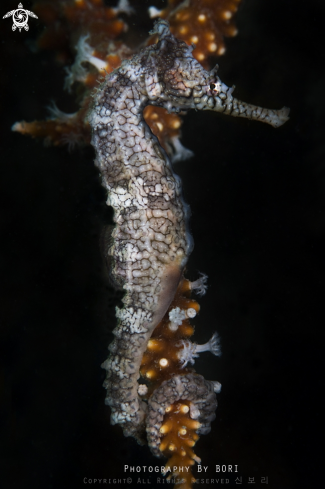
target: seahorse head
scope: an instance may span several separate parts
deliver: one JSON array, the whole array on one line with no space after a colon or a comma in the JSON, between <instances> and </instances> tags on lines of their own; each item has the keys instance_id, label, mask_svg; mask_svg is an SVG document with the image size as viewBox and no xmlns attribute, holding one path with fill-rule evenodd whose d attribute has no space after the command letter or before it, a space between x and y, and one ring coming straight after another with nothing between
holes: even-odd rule
<instances>
[{"instance_id":1,"label":"seahorse head","mask_svg":"<svg viewBox=\"0 0 325 489\"><path fill-rule=\"evenodd\" d=\"M153 105L163 106L171 112L177 112L194 108L201 110L216 108L216 98L224 92L229 96L233 90L222 83L216 74L217 67L210 71L206 71L192 55L193 46L189 46L183 41L177 39L170 33L168 21L160 20L155 25L152 34L158 34L159 40L156 44L147 49L145 62L146 70L146 86L149 99Z\"/></svg>"}]
</instances>

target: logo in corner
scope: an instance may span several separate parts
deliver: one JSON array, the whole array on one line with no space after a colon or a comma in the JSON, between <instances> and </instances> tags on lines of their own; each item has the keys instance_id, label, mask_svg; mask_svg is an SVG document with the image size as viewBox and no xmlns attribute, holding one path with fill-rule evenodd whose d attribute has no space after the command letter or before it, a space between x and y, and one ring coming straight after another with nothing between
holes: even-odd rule
<instances>
[{"instance_id":1,"label":"logo in corner","mask_svg":"<svg viewBox=\"0 0 325 489\"><path fill-rule=\"evenodd\" d=\"M23 5L19 2L18 8L7 13L3 16L3 19L7 18L11 16L12 16L13 21L12 30L14 31L18 28L20 33L22 28L23 28L27 31L29 30L28 21L28 17L30 16L37 19L38 17L32 12L28 10L23 9Z\"/></svg>"}]
</instances>

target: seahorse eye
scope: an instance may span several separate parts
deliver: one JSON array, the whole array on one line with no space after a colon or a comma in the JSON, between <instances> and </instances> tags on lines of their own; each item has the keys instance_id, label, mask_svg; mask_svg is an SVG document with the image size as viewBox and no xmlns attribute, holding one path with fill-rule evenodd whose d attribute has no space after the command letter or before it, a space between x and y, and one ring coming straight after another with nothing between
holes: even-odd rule
<instances>
[{"instance_id":1,"label":"seahorse eye","mask_svg":"<svg viewBox=\"0 0 325 489\"><path fill-rule=\"evenodd\" d=\"M212 83L210 85L210 90L212 90L212 91L216 89L216 84Z\"/></svg>"}]
</instances>

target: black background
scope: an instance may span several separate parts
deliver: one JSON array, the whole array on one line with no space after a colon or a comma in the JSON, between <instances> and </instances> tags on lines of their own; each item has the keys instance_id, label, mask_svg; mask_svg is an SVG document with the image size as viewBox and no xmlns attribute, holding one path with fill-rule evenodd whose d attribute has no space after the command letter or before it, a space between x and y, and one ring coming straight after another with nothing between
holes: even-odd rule
<instances>
[{"instance_id":1,"label":"black background","mask_svg":"<svg viewBox=\"0 0 325 489\"><path fill-rule=\"evenodd\" d=\"M280 128L206 112L191 112L184 121L182 142L195 153L195 158L178 164L175 170L182 178L185 198L192 208L191 226L195 247L189 262L187 276L194 281L200 271L209 274L209 291L201 301L201 313L195 320L197 342L205 342L216 329L221 337L223 354L220 360L203 353L196 363L196 371L223 384L212 432L199 441L196 452L208 468L206 479L215 477L215 464L237 464L243 487L285 489L320 487L323 407L324 375L321 362L324 349L324 243L325 239L324 92L324 39L325 4L321 1L243 0L237 16L238 36L227 40L227 52L219 61L219 76L228 85L235 84L237 98L269 108L291 107L290 121ZM45 147L42 143L9 131L14 121L44 119L52 98L65 113L76 109L74 98L63 92L64 70L55 64L52 53L33 53L29 43L45 28L38 20L30 19L30 32L12 32L10 19L1 20L0 136L1 140L1 365L1 436L3 443L0 478L2 487L44 489L86 487L82 478L124 478L131 474L123 471L123 465L159 465L163 462L152 457L147 447L139 447L133 439L123 437L120 428L109 425L109 409L104 406L103 371L99 366L104 360L114 324L114 307L120 297L106 283L99 247L100 230L111 218L93 161L93 151L90 147L69 153L65 148ZM153 23L144 13L148 6L165 2L133 2L139 13L130 19L131 35L141 43ZM132 482L118 487L158 487L153 476L150 484L137 484L136 474ZM1 17L18 2L1 2ZM267 486L259 483L262 476L270 478ZM24 1L24 8L32 9L32 2ZM248 477L255 477L255 485L248 483Z\"/></svg>"}]
</instances>

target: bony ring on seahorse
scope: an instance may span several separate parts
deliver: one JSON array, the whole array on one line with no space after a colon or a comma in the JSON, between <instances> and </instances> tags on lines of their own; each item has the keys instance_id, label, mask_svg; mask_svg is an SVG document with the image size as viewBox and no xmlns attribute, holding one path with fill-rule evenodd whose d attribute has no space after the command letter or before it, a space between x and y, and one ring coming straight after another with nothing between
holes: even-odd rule
<instances>
[{"instance_id":1,"label":"bony ring on seahorse","mask_svg":"<svg viewBox=\"0 0 325 489\"><path fill-rule=\"evenodd\" d=\"M32 12L28 10L23 9L23 5L19 2L18 9L11 11L7 13L3 16L3 19L12 16L13 21L12 30L14 31L18 28L20 33L22 28L23 28L27 31L29 30L28 21L28 16L38 19L38 17Z\"/></svg>"}]
</instances>

